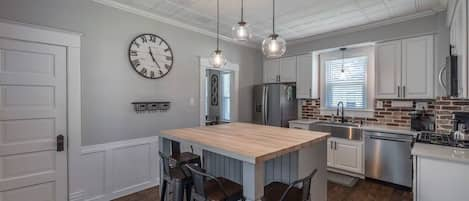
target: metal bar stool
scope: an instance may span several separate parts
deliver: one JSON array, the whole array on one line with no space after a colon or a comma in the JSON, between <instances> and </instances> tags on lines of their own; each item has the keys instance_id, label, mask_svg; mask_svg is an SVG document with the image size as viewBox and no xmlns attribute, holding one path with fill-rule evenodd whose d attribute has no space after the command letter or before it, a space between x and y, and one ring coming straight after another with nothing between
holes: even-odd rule
<instances>
[{"instance_id":1,"label":"metal bar stool","mask_svg":"<svg viewBox=\"0 0 469 201\"><path fill-rule=\"evenodd\" d=\"M161 201L165 201L165 197L167 192L167 186L170 185L170 186L174 185L175 188L173 194L173 201L182 201L184 197L184 189L186 192L187 201L190 201L191 193L190 189L191 187L192 181L191 177L186 174L181 166L177 166L177 161L168 156L161 152L159 152L160 157L162 162L163 174L163 180L160 199Z\"/></svg>"},{"instance_id":2,"label":"metal bar stool","mask_svg":"<svg viewBox=\"0 0 469 201\"><path fill-rule=\"evenodd\" d=\"M317 170L316 168L311 174L306 177L293 182L290 185L279 182L273 182L264 187L264 197L261 199L264 201L310 201L310 193L311 183L312 177L316 174ZM295 187L301 184L301 188Z\"/></svg>"},{"instance_id":3,"label":"metal bar stool","mask_svg":"<svg viewBox=\"0 0 469 201\"><path fill-rule=\"evenodd\" d=\"M171 141L171 158L175 159L177 161L177 165L179 166L183 166L185 164L198 164L201 168L201 158L200 156L193 153L193 149L191 145L192 152L182 152L181 154L180 147L180 143L176 141Z\"/></svg>"},{"instance_id":4,"label":"metal bar stool","mask_svg":"<svg viewBox=\"0 0 469 201\"><path fill-rule=\"evenodd\" d=\"M221 177L215 177L211 175L207 174L205 170L199 167L194 165L189 164L185 166L190 170L193 182L193 190L191 199L198 201L232 201L245 200L243 193L243 187L240 185L228 179Z\"/></svg>"}]
</instances>

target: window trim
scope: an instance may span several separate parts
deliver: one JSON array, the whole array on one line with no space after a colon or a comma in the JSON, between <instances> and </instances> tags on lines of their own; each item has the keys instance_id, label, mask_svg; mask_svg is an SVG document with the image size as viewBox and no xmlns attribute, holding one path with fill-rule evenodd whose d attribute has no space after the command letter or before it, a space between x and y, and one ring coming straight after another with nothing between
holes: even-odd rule
<instances>
[{"instance_id":1,"label":"window trim","mask_svg":"<svg viewBox=\"0 0 469 201\"><path fill-rule=\"evenodd\" d=\"M366 46L357 48L349 49L344 53L345 58L357 57L364 56L368 56L368 67L366 70L365 84L366 108L364 109L345 109L346 116L363 117L374 117L375 83L375 63L374 46ZM329 108L325 108L326 102L326 77L325 62L328 60L338 59L342 59L342 51L335 49L337 50L326 52L319 54L320 74L320 93L322 98L320 100L320 115L328 115L335 114L337 110L337 107Z\"/></svg>"}]
</instances>

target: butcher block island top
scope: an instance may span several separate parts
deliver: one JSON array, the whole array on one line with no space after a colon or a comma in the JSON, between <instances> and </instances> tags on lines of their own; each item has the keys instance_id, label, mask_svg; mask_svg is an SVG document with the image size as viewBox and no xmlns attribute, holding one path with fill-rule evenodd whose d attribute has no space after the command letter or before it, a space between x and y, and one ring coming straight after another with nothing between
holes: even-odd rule
<instances>
[{"instance_id":1,"label":"butcher block island top","mask_svg":"<svg viewBox=\"0 0 469 201\"><path fill-rule=\"evenodd\" d=\"M183 142L200 146L207 150L223 154L244 161L255 163L269 160L290 152L296 151L315 143L326 139L331 134L322 132L316 132L304 130L268 126L246 123L230 123L220 125L212 126L166 130L161 131L160 136L172 140Z\"/></svg>"}]
</instances>

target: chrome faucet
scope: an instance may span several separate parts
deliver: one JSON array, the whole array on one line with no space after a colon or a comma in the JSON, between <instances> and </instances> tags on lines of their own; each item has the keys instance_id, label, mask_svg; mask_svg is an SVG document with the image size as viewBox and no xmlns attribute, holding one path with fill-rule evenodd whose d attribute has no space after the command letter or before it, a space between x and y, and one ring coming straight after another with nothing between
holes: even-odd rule
<instances>
[{"instance_id":1,"label":"chrome faucet","mask_svg":"<svg viewBox=\"0 0 469 201\"><path fill-rule=\"evenodd\" d=\"M341 111L341 123L345 123L344 112L344 103L341 101L339 101L337 105L337 116L339 116L339 111Z\"/></svg>"}]
</instances>

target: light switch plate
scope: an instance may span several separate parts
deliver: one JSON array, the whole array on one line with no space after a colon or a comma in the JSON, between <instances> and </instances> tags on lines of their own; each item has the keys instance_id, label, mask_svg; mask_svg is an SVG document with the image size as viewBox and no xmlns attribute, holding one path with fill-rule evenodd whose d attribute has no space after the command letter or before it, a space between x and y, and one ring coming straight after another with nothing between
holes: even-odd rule
<instances>
[{"instance_id":1,"label":"light switch plate","mask_svg":"<svg viewBox=\"0 0 469 201\"><path fill-rule=\"evenodd\" d=\"M428 103L426 102L416 102L416 110L428 110Z\"/></svg>"},{"instance_id":2,"label":"light switch plate","mask_svg":"<svg viewBox=\"0 0 469 201\"><path fill-rule=\"evenodd\" d=\"M379 109L383 109L384 105L383 107L383 101L377 101L376 104L376 108Z\"/></svg>"}]
</instances>

